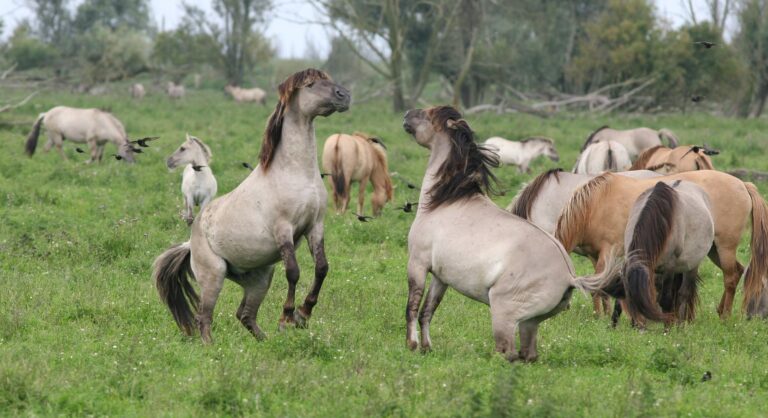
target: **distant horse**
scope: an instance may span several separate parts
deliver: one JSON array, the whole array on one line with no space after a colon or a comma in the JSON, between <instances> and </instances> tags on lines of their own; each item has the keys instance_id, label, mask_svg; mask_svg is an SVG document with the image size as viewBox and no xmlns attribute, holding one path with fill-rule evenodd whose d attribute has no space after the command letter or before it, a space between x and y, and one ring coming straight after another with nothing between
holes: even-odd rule
<instances>
[{"instance_id":1,"label":"distant horse","mask_svg":"<svg viewBox=\"0 0 768 418\"><path fill-rule=\"evenodd\" d=\"M712 247L714 236L714 222L708 195L702 188L691 182L676 180L672 182L658 182L640 195L631 209L624 235L624 252L627 256L623 268L621 278L622 283L612 295L623 298L633 321L645 319L669 322L693 321L695 314L695 309L698 298L698 267ZM617 304L612 320L615 325L621 311L621 305ZM656 302L658 298L661 304L661 311ZM657 299L657 287L660 293Z\"/></svg>"},{"instance_id":2,"label":"distant horse","mask_svg":"<svg viewBox=\"0 0 768 418\"><path fill-rule=\"evenodd\" d=\"M119 158L128 163L134 163L134 152L122 123L113 114L97 109L83 109L61 106L57 106L44 113L40 114L35 122L26 142L26 153L32 157L36 149L41 127L45 126L48 140L44 147L44 151L49 151L54 144L63 159L67 160L62 147L64 139L77 143L87 143L90 150L90 158L87 162L101 161L102 159L106 142L111 142L116 145Z\"/></svg>"},{"instance_id":3,"label":"distant horse","mask_svg":"<svg viewBox=\"0 0 768 418\"><path fill-rule=\"evenodd\" d=\"M484 145L489 149L497 153L502 164L518 166L519 172L524 173L529 172L529 164L538 157L543 155L555 162L559 161L559 155L555 147L552 139L541 137L533 137L527 138L521 141L512 141L499 137L491 137L485 141Z\"/></svg>"},{"instance_id":4,"label":"distant horse","mask_svg":"<svg viewBox=\"0 0 768 418\"><path fill-rule=\"evenodd\" d=\"M194 222L194 206L199 206L201 212L205 207L215 196L217 192L217 182L209 166L212 156L210 148L198 138L186 134L186 140L167 160L166 164L169 169L173 169L182 164L186 165L183 174L181 188L185 203L185 211L183 218L189 226Z\"/></svg>"},{"instance_id":5,"label":"distant horse","mask_svg":"<svg viewBox=\"0 0 768 418\"><path fill-rule=\"evenodd\" d=\"M364 134L356 133L349 135L339 133L327 137L323 150L322 161L323 170L331 175L331 184L337 214L346 212L350 198L350 190L351 182L355 181L359 182L357 214L363 214L366 185L370 179L373 186L373 193L371 199L371 203L374 216L378 216L381 212L382 207L393 198L393 188L388 169L386 149L381 139Z\"/></svg>"},{"instance_id":6,"label":"distant horse","mask_svg":"<svg viewBox=\"0 0 768 418\"><path fill-rule=\"evenodd\" d=\"M229 85L225 86L225 91L231 95L236 102L257 102L263 105L267 104L266 103L266 92L259 88L244 89L236 86Z\"/></svg>"},{"instance_id":7,"label":"distant horse","mask_svg":"<svg viewBox=\"0 0 768 418\"><path fill-rule=\"evenodd\" d=\"M130 94L132 98L137 99L142 99L145 95L145 89L142 83L135 83L130 86L129 91Z\"/></svg>"},{"instance_id":8,"label":"distant horse","mask_svg":"<svg viewBox=\"0 0 768 418\"><path fill-rule=\"evenodd\" d=\"M658 172L664 174L671 174L688 171L705 170L713 170L714 168L710 155L717 152L701 146L686 146L677 147L672 149L661 146L652 147L641 154L629 170L649 170Z\"/></svg>"},{"instance_id":9,"label":"distant horse","mask_svg":"<svg viewBox=\"0 0 768 418\"><path fill-rule=\"evenodd\" d=\"M662 145L662 139L666 139L670 148L675 148L679 142L676 136L669 129L654 130L646 127L626 130L618 130L612 129L607 126L603 126L592 133L585 142L581 149L582 153L590 144L608 141L615 141L623 145L627 150L630 156L633 161L645 150L658 145Z\"/></svg>"},{"instance_id":10,"label":"distant horse","mask_svg":"<svg viewBox=\"0 0 768 418\"><path fill-rule=\"evenodd\" d=\"M186 93L184 85L178 85L171 81L170 80L167 84L166 92L170 99L180 99L184 98Z\"/></svg>"},{"instance_id":11,"label":"distant horse","mask_svg":"<svg viewBox=\"0 0 768 418\"><path fill-rule=\"evenodd\" d=\"M582 253L597 261L596 268L599 272L615 248L623 248L625 230L627 225L631 206L643 192L661 180L665 182L683 180L697 184L708 194L711 204L715 230L714 244L708 254L710 258L723 272L724 292L717 310L721 317L727 317L731 313L733 300L743 269L735 256L743 232L746 228L751 214L752 224L751 249L751 260L745 276L744 294L745 300L744 306L749 316L759 315L764 316L768 307L762 304L764 280L768 271L768 206L753 184L744 182L728 174L713 170L687 172L651 179L637 179L607 173L592 180L573 193L570 201L560 216L556 229L556 236L569 253L578 247Z\"/></svg>"},{"instance_id":12,"label":"distant horse","mask_svg":"<svg viewBox=\"0 0 768 418\"><path fill-rule=\"evenodd\" d=\"M334 83L326 73L312 68L294 74L278 85L279 100L267 123L260 154L260 163L241 184L229 193L215 199L205 207L192 225L190 241L172 246L154 261L153 277L162 300L169 308L177 324L186 334L191 335L197 326L204 343L210 343L213 311L226 277L243 286L244 296L235 315L257 339L265 336L256 321L258 310L271 284L275 263L283 259L288 283L288 293L279 322L280 330L291 324L306 327L328 270L328 264L325 256L323 219L327 202L327 193L319 171L313 121L318 116L326 116L347 110L350 102L349 91ZM302 237L306 237L315 263L315 280L303 305L296 311L294 301L299 272L295 250ZM189 282L188 276L195 277L202 291L199 298Z\"/></svg>"},{"instance_id":13,"label":"distant horse","mask_svg":"<svg viewBox=\"0 0 768 418\"><path fill-rule=\"evenodd\" d=\"M574 288L589 291L597 290L617 273L617 269L607 268L600 275L576 277L572 263L561 245L550 235L530 223L499 209L486 194L496 181L490 168L499 165L496 154L474 142L474 134L457 110L446 106L424 110L416 109L407 112L403 123L405 131L411 134L418 144L431 151L419 201L419 207L408 237L409 257L407 270L409 294L406 311L407 328L406 344L412 350L419 346L417 320L421 330L421 348L428 351L431 347L429 327L433 314L449 286L470 298L489 305L496 350L504 354L507 360L535 361L537 357L536 333L540 322L554 315L566 307ZM419 310L428 272L432 278L423 307ZM520 332L519 352L516 345L517 328Z\"/></svg>"},{"instance_id":14,"label":"distant horse","mask_svg":"<svg viewBox=\"0 0 768 418\"><path fill-rule=\"evenodd\" d=\"M632 164L628 151L624 146L615 141L606 141L591 144L581 153L573 172L580 174L592 174L596 175L606 171L615 172L627 171Z\"/></svg>"},{"instance_id":15,"label":"distant horse","mask_svg":"<svg viewBox=\"0 0 768 418\"><path fill-rule=\"evenodd\" d=\"M550 234L555 234L558 220L563 210L568 204L574 191L581 187L595 177L594 175L577 174L564 172L560 169L552 169L538 176L519 191L506 210L524 219L528 220ZM608 314L610 307L608 298L601 294L594 294L593 299L593 309L596 314ZM645 170L622 172L616 174L636 178L645 178L660 177L660 174ZM590 258L591 263L596 267L597 259ZM573 251L582 255L586 255L577 248Z\"/></svg>"}]
</instances>

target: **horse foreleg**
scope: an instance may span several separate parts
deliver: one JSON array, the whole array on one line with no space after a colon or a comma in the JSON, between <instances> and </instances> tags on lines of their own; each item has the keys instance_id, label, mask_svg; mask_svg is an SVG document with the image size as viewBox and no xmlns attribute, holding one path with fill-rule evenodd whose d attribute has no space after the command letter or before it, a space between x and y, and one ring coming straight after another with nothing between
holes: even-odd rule
<instances>
[{"instance_id":1,"label":"horse foreleg","mask_svg":"<svg viewBox=\"0 0 768 418\"><path fill-rule=\"evenodd\" d=\"M316 223L307 235L307 239L310 249L310 251L315 263L315 278L311 290L307 295L303 304L296 312L294 317L298 326L306 326L306 323L311 316L313 308L316 305L321 288L329 268L324 249L324 227L322 223Z\"/></svg>"},{"instance_id":2,"label":"horse foreleg","mask_svg":"<svg viewBox=\"0 0 768 418\"><path fill-rule=\"evenodd\" d=\"M187 224L189 227L194 221L194 198L190 195L184 195L185 205L185 209L182 218Z\"/></svg>"},{"instance_id":3,"label":"horse foreleg","mask_svg":"<svg viewBox=\"0 0 768 418\"><path fill-rule=\"evenodd\" d=\"M418 346L418 334L417 319L420 306L425 285L428 268L417 262L412 259L409 259L407 270L408 280L408 299L406 309L406 342L409 349L414 351Z\"/></svg>"},{"instance_id":4,"label":"horse foreleg","mask_svg":"<svg viewBox=\"0 0 768 418\"><path fill-rule=\"evenodd\" d=\"M274 267L271 266L252 272L241 281L244 291L244 296L236 314L237 318L252 335L259 340L263 340L266 336L256 322L258 311L264 299L271 284L274 271Z\"/></svg>"},{"instance_id":5,"label":"horse foreleg","mask_svg":"<svg viewBox=\"0 0 768 418\"><path fill-rule=\"evenodd\" d=\"M284 264L288 286L287 296L283 308L283 312L279 320L279 330L284 330L287 324L295 324L294 316L295 306L295 292L297 281L298 283L300 273L295 253L295 248L293 240L293 232L291 226L286 226L281 229L283 230L278 232L277 237L280 244L280 252L282 260Z\"/></svg>"},{"instance_id":6,"label":"horse foreleg","mask_svg":"<svg viewBox=\"0 0 768 418\"><path fill-rule=\"evenodd\" d=\"M100 144L102 145L98 145L97 150L97 161L100 162L102 161L105 147L105 144Z\"/></svg>"},{"instance_id":7,"label":"horse foreleg","mask_svg":"<svg viewBox=\"0 0 768 418\"><path fill-rule=\"evenodd\" d=\"M90 159L86 161L87 164L98 161L98 146L97 142L95 138L88 138L87 140L87 144L89 148L90 154Z\"/></svg>"},{"instance_id":8,"label":"horse foreleg","mask_svg":"<svg viewBox=\"0 0 768 418\"><path fill-rule=\"evenodd\" d=\"M368 177L363 177L359 182L358 200L357 209L357 214L364 215L364 207L365 195L368 179Z\"/></svg>"},{"instance_id":9,"label":"horse foreleg","mask_svg":"<svg viewBox=\"0 0 768 418\"><path fill-rule=\"evenodd\" d=\"M432 317L435 311L438 307L448 287L438 278L433 275L426 297L419 316L419 321L421 332L421 347L423 351L429 351L431 348L431 341L429 329Z\"/></svg>"}]
</instances>

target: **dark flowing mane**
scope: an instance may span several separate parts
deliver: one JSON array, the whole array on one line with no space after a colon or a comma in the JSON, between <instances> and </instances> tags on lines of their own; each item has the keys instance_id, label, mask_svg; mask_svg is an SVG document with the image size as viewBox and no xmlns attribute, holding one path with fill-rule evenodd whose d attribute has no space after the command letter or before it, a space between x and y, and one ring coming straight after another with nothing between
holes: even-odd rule
<instances>
[{"instance_id":1,"label":"dark flowing mane","mask_svg":"<svg viewBox=\"0 0 768 418\"><path fill-rule=\"evenodd\" d=\"M431 198L426 209L433 209L445 204L468 198L476 194L491 194L496 193L495 186L496 178L491 171L491 167L499 167L498 156L486 148L476 143L474 133L458 111L451 106L442 106L429 109L428 114L435 131L445 133L450 138L451 150L448 157L438 170L436 182L428 192Z\"/></svg>"},{"instance_id":2,"label":"dark flowing mane","mask_svg":"<svg viewBox=\"0 0 768 418\"><path fill-rule=\"evenodd\" d=\"M658 150L662 148L667 148L662 145L658 145L647 149L640 154L637 159L632 165L629 170L630 171L650 169L647 166L649 162L652 157Z\"/></svg>"},{"instance_id":3,"label":"dark flowing mane","mask_svg":"<svg viewBox=\"0 0 768 418\"><path fill-rule=\"evenodd\" d=\"M330 76L321 70L310 68L291 75L278 86L278 91L279 99L273 112L269 117L265 131L260 154L260 163L261 167L264 172L268 170L273 158L282 138L282 129L285 112L292 97L297 90L319 79L330 80Z\"/></svg>"},{"instance_id":4,"label":"dark flowing mane","mask_svg":"<svg viewBox=\"0 0 768 418\"><path fill-rule=\"evenodd\" d=\"M596 134L605 129L609 128L609 126L608 125L604 125L591 133L583 145L580 151L581 152L583 152L592 142Z\"/></svg>"},{"instance_id":5,"label":"dark flowing mane","mask_svg":"<svg viewBox=\"0 0 768 418\"><path fill-rule=\"evenodd\" d=\"M524 219L529 219L532 207L543 187L549 180L552 177L559 182L559 173L564 171L560 168L554 168L556 169L551 169L541 174L521 190L516 198L510 211L513 214Z\"/></svg>"}]
</instances>

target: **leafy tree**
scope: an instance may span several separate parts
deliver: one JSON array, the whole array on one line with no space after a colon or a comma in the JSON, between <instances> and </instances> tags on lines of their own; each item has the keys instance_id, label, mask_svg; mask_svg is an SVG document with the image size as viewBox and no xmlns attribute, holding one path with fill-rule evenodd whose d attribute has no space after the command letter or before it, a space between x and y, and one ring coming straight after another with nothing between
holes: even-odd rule
<instances>
[{"instance_id":1,"label":"leafy tree","mask_svg":"<svg viewBox=\"0 0 768 418\"><path fill-rule=\"evenodd\" d=\"M85 33L98 24L103 28L107 28L113 31L123 28L128 28L139 31L147 31L151 28L149 4L147 0L85 0L77 9L73 24L75 30L79 33Z\"/></svg>"},{"instance_id":2,"label":"leafy tree","mask_svg":"<svg viewBox=\"0 0 768 418\"><path fill-rule=\"evenodd\" d=\"M31 35L32 31L29 22L25 21L18 25L14 31L8 42L7 55L10 61L17 63L17 70L23 70L45 66L55 55L55 51L49 46Z\"/></svg>"},{"instance_id":3,"label":"leafy tree","mask_svg":"<svg viewBox=\"0 0 768 418\"><path fill-rule=\"evenodd\" d=\"M148 70L148 63L150 47L148 38L139 32L123 27L113 30L98 24L81 37L81 58L86 77L93 82L113 81L131 77Z\"/></svg>"},{"instance_id":4,"label":"leafy tree","mask_svg":"<svg viewBox=\"0 0 768 418\"><path fill-rule=\"evenodd\" d=\"M768 0L744 0L738 14L740 29L735 41L745 59L749 75L749 81L751 94L746 99L740 112L741 116L757 117L762 114L768 95Z\"/></svg>"},{"instance_id":5,"label":"leafy tree","mask_svg":"<svg viewBox=\"0 0 768 418\"><path fill-rule=\"evenodd\" d=\"M48 44L61 48L69 38L69 36L72 20L68 7L69 0L29 0L30 6L34 9L36 20L35 31L40 40Z\"/></svg>"},{"instance_id":6,"label":"leafy tree","mask_svg":"<svg viewBox=\"0 0 768 418\"><path fill-rule=\"evenodd\" d=\"M183 25L173 31L161 32L155 37L151 55L152 61L156 67L166 73L170 74L177 83L192 71L206 65L218 64L219 56L217 52L218 46L207 34L192 30Z\"/></svg>"}]
</instances>

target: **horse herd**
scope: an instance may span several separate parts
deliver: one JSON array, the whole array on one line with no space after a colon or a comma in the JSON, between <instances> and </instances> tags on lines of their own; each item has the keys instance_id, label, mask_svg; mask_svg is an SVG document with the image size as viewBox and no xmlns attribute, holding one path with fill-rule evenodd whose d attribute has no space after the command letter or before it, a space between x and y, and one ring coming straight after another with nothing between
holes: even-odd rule
<instances>
[{"instance_id":1,"label":"horse herd","mask_svg":"<svg viewBox=\"0 0 768 418\"><path fill-rule=\"evenodd\" d=\"M680 146L671 131L642 128L622 132L603 127L589 137L571 174L555 168L539 175L520 191L505 211L490 199L496 180L492 170L502 163L516 165L525 173L538 154L559 161L553 140L537 136L517 143L494 137L479 145L468 122L451 106L408 110L402 128L430 154L408 240L406 342L410 349L430 350L429 324L448 286L490 307L495 348L509 360L536 361L538 323L567 308L573 288L593 294L596 312L608 311L608 296L616 297L613 324L625 310L635 326L643 327L647 320L670 324L694 320L699 282L698 267L707 255L723 272L724 292L717 311L721 317L729 316L740 277L745 275L744 304L748 317L768 315L768 296L764 290L768 264L768 206L754 185L714 169L710 156L716 152L705 146ZM307 326L329 268L324 249L324 217L328 199L323 177L328 173L338 212L348 209L351 181L360 182L357 212L362 215L365 189L369 181L375 186L372 201L374 216L393 196L384 143L380 139L363 133L331 135L325 142L320 173L313 119L349 109L351 94L322 71L309 69L293 74L278 86L278 103L268 120L257 166L233 191L216 198L217 183L210 169L211 151L200 139L189 135L165 162L170 169L185 164L182 185L185 202L184 218L191 226L190 240L170 247L155 259L152 275L159 294L184 334L200 333L203 342L210 343L214 308L226 277L243 287L243 296L235 316L258 340L266 336L257 323L257 313L271 283L276 263L282 261L289 286L278 328ZM25 148L33 154L42 125L48 131L47 149L55 145L61 154L63 139L90 144L92 161L100 160L107 140L119 146L115 157L130 162L150 138L130 141L119 121L107 112L58 107L38 116ZM302 305L296 306L296 285L300 275L295 250L304 236L314 263L314 281ZM751 220L751 258L746 271L736 258L737 247ZM572 252L588 257L594 264L595 274L577 277L568 253ZM188 278L198 281L199 296ZM194 205L201 206L197 217L193 214ZM428 273L433 277L425 294Z\"/></svg>"}]
</instances>

